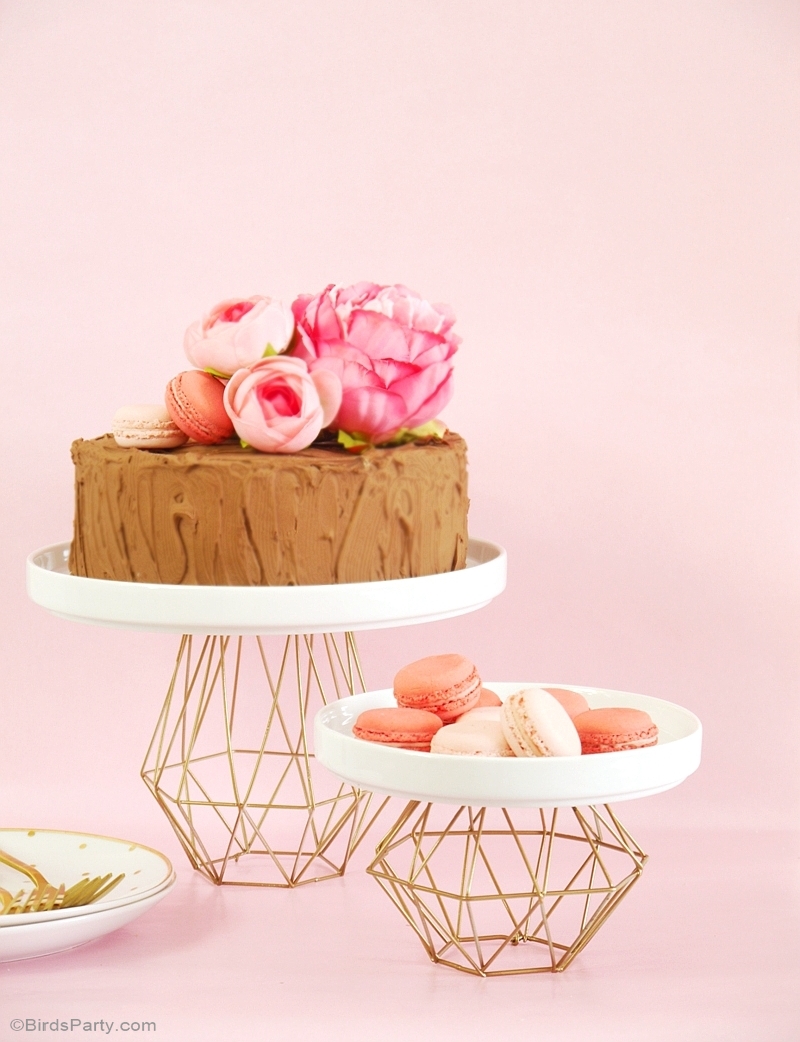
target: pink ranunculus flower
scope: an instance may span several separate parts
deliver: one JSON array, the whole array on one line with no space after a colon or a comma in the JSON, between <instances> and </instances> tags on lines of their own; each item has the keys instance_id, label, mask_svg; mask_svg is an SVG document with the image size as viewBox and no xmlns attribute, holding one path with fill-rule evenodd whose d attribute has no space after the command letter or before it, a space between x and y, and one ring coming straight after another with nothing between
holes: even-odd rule
<instances>
[{"instance_id":1,"label":"pink ranunculus flower","mask_svg":"<svg viewBox=\"0 0 800 1042\"><path fill-rule=\"evenodd\" d=\"M343 390L342 404L331 426L348 433L361 435L377 445L388 441L401 430L418 427L435 418L453 395L453 356L461 339L450 331L455 319L448 306L429 303L402 285L382 287L365 281L347 288L329 286L317 296L301 296L292 304L298 335L293 354L307 362L312 373L328 370L339 376Z\"/></svg>"},{"instance_id":2,"label":"pink ranunculus flower","mask_svg":"<svg viewBox=\"0 0 800 1042\"><path fill-rule=\"evenodd\" d=\"M226 410L240 439L262 452L279 453L297 452L311 444L322 428L328 426L339 409L342 392L341 383L335 374L326 370L310 373L303 359L277 354L261 360L248 367L237 370L226 384L223 400Z\"/></svg>"},{"instance_id":3,"label":"pink ranunculus flower","mask_svg":"<svg viewBox=\"0 0 800 1042\"><path fill-rule=\"evenodd\" d=\"M290 345L294 332L294 319L291 310L281 302L265 296L255 296L245 299L226 300L216 305L205 317L189 326L184 337L184 349L189 360L197 367L225 377L269 355L282 353Z\"/></svg>"}]
</instances>

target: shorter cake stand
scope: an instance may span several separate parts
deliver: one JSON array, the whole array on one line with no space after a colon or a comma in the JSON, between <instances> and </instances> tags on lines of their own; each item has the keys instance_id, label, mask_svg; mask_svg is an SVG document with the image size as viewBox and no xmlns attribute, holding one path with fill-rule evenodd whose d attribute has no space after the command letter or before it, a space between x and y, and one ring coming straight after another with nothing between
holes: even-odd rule
<instances>
[{"instance_id":1,"label":"shorter cake stand","mask_svg":"<svg viewBox=\"0 0 800 1042\"><path fill-rule=\"evenodd\" d=\"M470 540L466 569L443 574L399 580L303 587L213 587L121 582L72 576L68 570L69 544L62 543L32 553L27 564L28 593L34 601L60 617L98 625L180 634L179 649L167 694L140 773L168 818L192 864L215 883L289 887L342 874L353 851L382 807L368 815L370 794L334 778L317 764L306 722L319 706L365 688L354 631L403 626L453 617L483 607L505 588L506 552L492 543Z\"/></svg>"},{"instance_id":2,"label":"shorter cake stand","mask_svg":"<svg viewBox=\"0 0 800 1042\"><path fill-rule=\"evenodd\" d=\"M374 876L420 939L431 961L483 977L564 970L587 944L642 873L647 858L608 804L652 795L678 785L700 765L702 727L695 715L672 703L645 696L585 687L572 687L586 696L590 707L625 706L646 710L659 727L659 745L643 749L596 755L544 758L498 758L443 755L394 749L353 738L352 725L363 710L395 705L391 690L364 693L319 710L315 722L315 746L319 760L345 783L409 801L380 844L367 871ZM502 698L531 684L487 683Z\"/></svg>"}]
</instances>

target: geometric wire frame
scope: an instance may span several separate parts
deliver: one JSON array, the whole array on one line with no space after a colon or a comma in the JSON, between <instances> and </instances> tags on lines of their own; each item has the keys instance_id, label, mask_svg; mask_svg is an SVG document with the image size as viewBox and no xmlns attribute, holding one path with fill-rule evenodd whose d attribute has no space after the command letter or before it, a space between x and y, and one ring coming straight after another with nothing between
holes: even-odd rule
<instances>
[{"instance_id":1,"label":"geometric wire frame","mask_svg":"<svg viewBox=\"0 0 800 1042\"><path fill-rule=\"evenodd\" d=\"M608 807L513 810L514 820L507 809L438 806L411 801L381 843L368 872L375 877L419 937L431 961L484 977L512 974L563 971L589 941L640 876L647 858Z\"/></svg>"},{"instance_id":2,"label":"geometric wire frame","mask_svg":"<svg viewBox=\"0 0 800 1042\"><path fill-rule=\"evenodd\" d=\"M193 866L217 884L287 887L342 875L354 850L388 802L388 796L368 819L371 794L339 782L316 763L306 726L317 706L331 700L325 685L338 698L366 689L353 633L338 638L331 634L288 636L276 647L265 637L183 636L168 691L142 769L143 779L166 814ZM381 843L368 870L378 881L416 933L431 960L481 977L564 970L585 946L641 874L647 858L609 807L513 810L490 808L452 807L410 801Z\"/></svg>"},{"instance_id":3,"label":"geometric wire frame","mask_svg":"<svg viewBox=\"0 0 800 1042\"><path fill-rule=\"evenodd\" d=\"M365 688L353 633L346 633L338 640L331 634L290 636L275 643L264 637L183 636L167 695L142 768L143 779L166 814L193 866L215 883L286 887L342 875L354 849L387 801L366 821L370 794L341 783L316 763L306 726L317 707L331 700L325 685L338 698Z\"/></svg>"}]
</instances>

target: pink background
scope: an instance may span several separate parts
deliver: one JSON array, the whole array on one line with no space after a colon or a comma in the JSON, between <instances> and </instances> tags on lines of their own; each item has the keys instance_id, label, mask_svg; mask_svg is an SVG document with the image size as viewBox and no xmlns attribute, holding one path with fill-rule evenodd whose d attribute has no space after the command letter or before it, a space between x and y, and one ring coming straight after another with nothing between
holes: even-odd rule
<instances>
[{"instance_id":1,"label":"pink background","mask_svg":"<svg viewBox=\"0 0 800 1042\"><path fill-rule=\"evenodd\" d=\"M798 452L798 308L800 220L800 8L793 2L544 2L245 0L75 0L69 4L0 2L0 328L7 393L2 419L3 718L0 773L4 825L75 828L141 839L173 856L181 878L173 896L136 924L82 951L0 968L0 1040L12 1016L156 1019L161 1039L288 1038L317 1029L329 1038L405 1038L428 1029L468 1038L534 1027L553 1039L795 1040L798 1036ZM285 298L360 279L405 283L455 308L461 337L456 396L444 417L470 443L471 532L508 548L509 589L482 613L425 627L362 635L360 644L370 686L384 686L404 661L444 650L464 650L487 677L596 684L664 697L693 709L706 726L701 771L674 792L619 808L625 822L652 857L640 884L565 976L480 982L434 966L360 864L343 880L290 893L218 891L193 874L137 773L174 660L174 638L78 626L52 617L26 600L23 560L32 549L70 537L72 509L71 439L102 434L119 404L159 400L165 382L183 367L182 330L220 297L261 292Z\"/></svg>"}]
</instances>

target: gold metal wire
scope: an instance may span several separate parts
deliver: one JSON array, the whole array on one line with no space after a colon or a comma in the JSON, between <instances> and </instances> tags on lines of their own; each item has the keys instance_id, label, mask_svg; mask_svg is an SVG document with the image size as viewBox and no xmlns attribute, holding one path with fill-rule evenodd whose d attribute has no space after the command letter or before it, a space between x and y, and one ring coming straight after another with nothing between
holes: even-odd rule
<instances>
[{"instance_id":1,"label":"gold metal wire","mask_svg":"<svg viewBox=\"0 0 800 1042\"><path fill-rule=\"evenodd\" d=\"M590 940L640 876L648 858L608 807L519 810L461 807L456 809L411 801L377 847L376 856L368 868L415 933L432 961L481 977L563 971Z\"/></svg>"},{"instance_id":2,"label":"gold metal wire","mask_svg":"<svg viewBox=\"0 0 800 1042\"><path fill-rule=\"evenodd\" d=\"M288 887L342 875L353 852L389 800L369 809L372 795L338 782L317 765L311 746L310 721L318 704L366 690L354 635L287 636L271 664L263 637L182 636L167 694L142 766L141 776L168 818L192 865L217 884ZM251 671L249 681L245 680L245 658Z\"/></svg>"}]
</instances>

